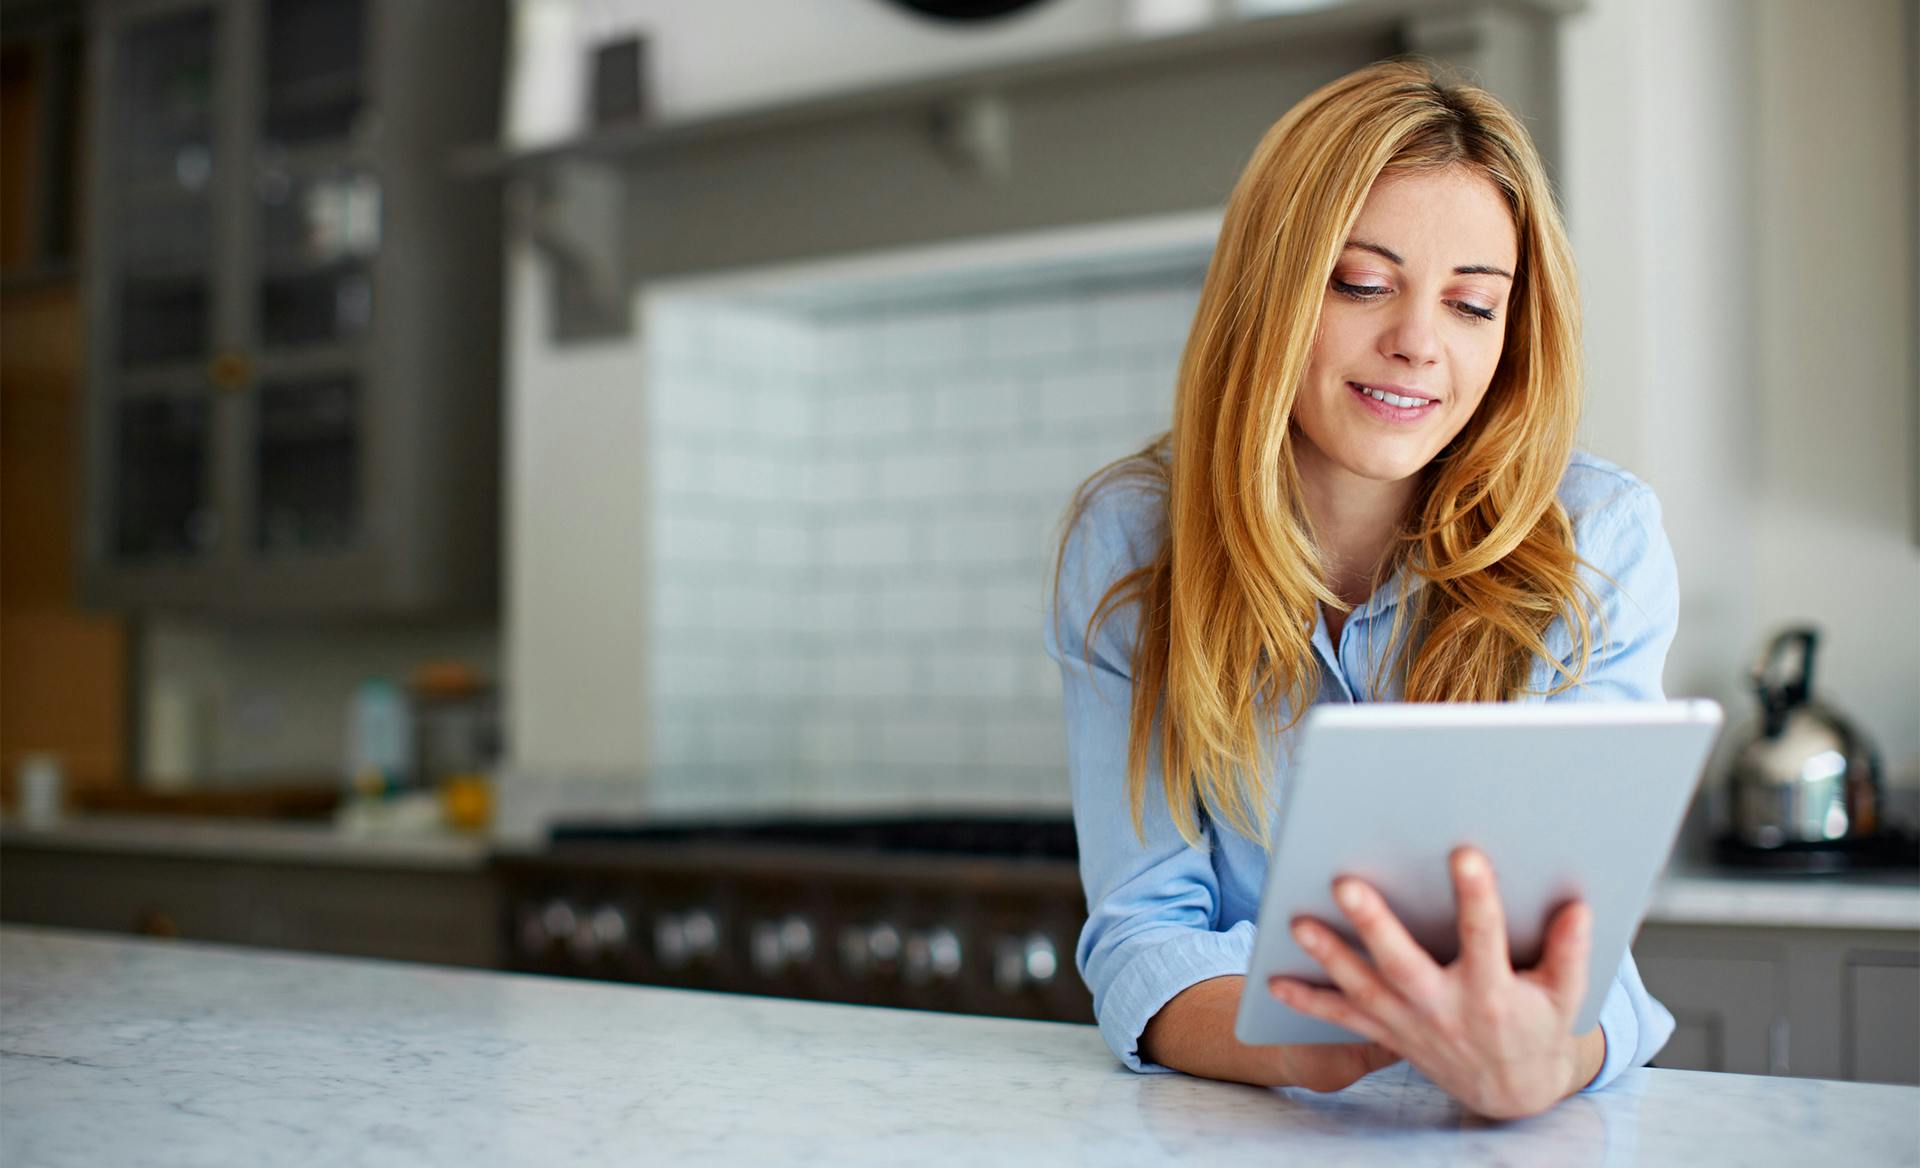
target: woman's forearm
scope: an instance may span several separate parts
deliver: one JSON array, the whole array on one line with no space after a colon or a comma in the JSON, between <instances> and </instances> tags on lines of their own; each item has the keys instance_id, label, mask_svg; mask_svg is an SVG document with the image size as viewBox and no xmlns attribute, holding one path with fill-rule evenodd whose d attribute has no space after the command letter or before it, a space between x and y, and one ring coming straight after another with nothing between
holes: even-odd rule
<instances>
[{"instance_id":1,"label":"woman's forearm","mask_svg":"<svg viewBox=\"0 0 1920 1168\"><path fill-rule=\"evenodd\" d=\"M1273 1057L1274 1047L1243 1044L1233 1035L1234 1021L1245 977L1231 974L1193 984L1175 996L1150 1020L1140 1040L1141 1058L1201 1077L1273 1086L1289 1085Z\"/></svg>"},{"instance_id":2,"label":"woman's forearm","mask_svg":"<svg viewBox=\"0 0 1920 1168\"><path fill-rule=\"evenodd\" d=\"M1289 1085L1278 1078L1271 1047L1248 1046L1233 1036L1234 1020L1245 977L1232 974L1201 981L1181 991L1150 1020L1140 1040L1141 1058L1198 1076L1270 1086Z\"/></svg>"}]
</instances>

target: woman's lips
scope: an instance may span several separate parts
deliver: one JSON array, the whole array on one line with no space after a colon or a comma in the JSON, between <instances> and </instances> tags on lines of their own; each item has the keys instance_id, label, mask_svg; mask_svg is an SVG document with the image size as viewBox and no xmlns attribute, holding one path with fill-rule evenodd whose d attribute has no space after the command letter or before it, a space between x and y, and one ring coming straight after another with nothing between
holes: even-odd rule
<instances>
[{"instance_id":1,"label":"woman's lips","mask_svg":"<svg viewBox=\"0 0 1920 1168\"><path fill-rule=\"evenodd\" d=\"M1352 397L1372 412L1375 416L1387 421L1397 423L1416 423L1424 420L1438 410L1440 404L1436 401L1429 405L1409 407L1396 407L1364 393L1357 383L1348 382L1347 387Z\"/></svg>"}]
</instances>

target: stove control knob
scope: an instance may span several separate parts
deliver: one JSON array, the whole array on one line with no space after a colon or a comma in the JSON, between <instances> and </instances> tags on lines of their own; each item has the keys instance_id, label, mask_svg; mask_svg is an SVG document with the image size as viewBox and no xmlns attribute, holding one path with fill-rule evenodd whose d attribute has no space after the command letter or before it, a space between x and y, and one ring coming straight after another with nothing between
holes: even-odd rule
<instances>
[{"instance_id":1,"label":"stove control knob","mask_svg":"<svg viewBox=\"0 0 1920 1168\"><path fill-rule=\"evenodd\" d=\"M601 904L585 917L578 920L569 941L572 954L581 961L592 961L601 956L619 953L627 948L628 928L626 916L619 908L609 904Z\"/></svg>"},{"instance_id":2,"label":"stove control knob","mask_svg":"<svg viewBox=\"0 0 1920 1168\"><path fill-rule=\"evenodd\" d=\"M956 978L962 966L962 948L958 937L951 929L944 926L911 932L906 939L904 966L907 980L914 985L924 985L932 981L950 982Z\"/></svg>"},{"instance_id":3,"label":"stove control knob","mask_svg":"<svg viewBox=\"0 0 1920 1168\"><path fill-rule=\"evenodd\" d=\"M525 953L535 956L546 956L554 945L566 943L572 936L575 926L575 913L570 903L563 898L555 898L537 906L530 906L522 912L520 924L520 946Z\"/></svg>"},{"instance_id":4,"label":"stove control knob","mask_svg":"<svg viewBox=\"0 0 1920 1168\"><path fill-rule=\"evenodd\" d=\"M697 961L711 960L718 953L720 940L718 920L709 910L696 908L685 912L683 919L683 928L690 956Z\"/></svg>"},{"instance_id":5,"label":"stove control knob","mask_svg":"<svg viewBox=\"0 0 1920 1168\"><path fill-rule=\"evenodd\" d=\"M779 935L781 947L789 962L799 966L813 961L815 947L813 926L805 917L798 914L792 914L782 919L779 925Z\"/></svg>"},{"instance_id":6,"label":"stove control knob","mask_svg":"<svg viewBox=\"0 0 1920 1168\"><path fill-rule=\"evenodd\" d=\"M681 913L665 913L656 919L654 934L655 953L662 964L671 969L679 969L697 961L709 960L717 953L719 945L718 923L712 913L703 909L692 909Z\"/></svg>"},{"instance_id":7,"label":"stove control knob","mask_svg":"<svg viewBox=\"0 0 1920 1168\"><path fill-rule=\"evenodd\" d=\"M897 963L901 954L902 942L898 930L889 923L882 922L873 925L867 930L866 939L868 952L874 965L878 967L891 967Z\"/></svg>"},{"instance_id":8,"label":"stove control knob","mask_svg":"<svg viewBox=\"0 0 1920 1168\"><path fill-rule=\"evenodd\" d=\"M1057 953L1050 938L1046 934L1036 931L1023 936L1002 936L995 945L995 985L1005 993L1017 993L1030 986L1043 986L1051 983L1057 972Z\"/></svg>"},{"instance_id":9,"label":"stove control knob","mask_svg":"<svg viewBox=\"0 0 1920 1168\"><path fill-rule=\"evenodd\" d=\"M781 972L785 962L779 944L778 927L771 921L756 921L750 926L749 947L753 966L760 975L771 977L776 976Z\"/></svg>"},{"instance_id":10,"label":"stove control knob","mask_svg":"<svg viewBox=\"0 0 1920 1168\"><path fill-rule=\"evenodd\" d=\"M840 934L841 967L850 975L858 977L875 977L891 971L900 956L902 944L900 934L894 926L883 921L865 926L847 926Z\"/></svg>"},{"instance_id":11,"label":"stove control knob","mask_svg":"<svg viewBox=\"0 0 1920 1168\"><path fill-rule=\"evenodd\" d=\"M840 960L843 971L850 976L863 977L868 974L870 963L866 929L852 925L842 928L839 937Z\"/></svg>"},{"instance_id":12,"label":"stove control knob","mask_svg":"<svg viewBox=\"0 0 1920 1168\"><path fill-rule=\"evenodd\" d=\"M809 921L794 913L777 921L759 921L754 924L750 941L753 964L758 972L765 976L776 977L790 968L806 965L813 957L813 931Z\"/></svg>"}]
</instances>

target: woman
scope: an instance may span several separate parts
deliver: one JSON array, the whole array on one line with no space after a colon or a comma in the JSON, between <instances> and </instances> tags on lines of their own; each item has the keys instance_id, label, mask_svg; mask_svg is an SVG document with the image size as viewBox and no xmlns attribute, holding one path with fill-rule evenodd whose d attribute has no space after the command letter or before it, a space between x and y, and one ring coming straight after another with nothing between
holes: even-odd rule
<instances>
[{"instance_id":1,"label":"woman","mask_svg":"<svg viewBox=\"0 0 1920 1168\"><path fill-rule=\"evenodd\" d=\"M1290 734L1316 701L1655 700L1677 616L1674 566L1652 491L1625 471L1573 450L1581 383L1576 280L1571 255L1539 158L1520 122L1485 91L1442 83L1417 64L1390 62L1363 69L1313 92L1267 132L1231 196L1179 373L1172 431L1094 476L1076 493L1057 558L1047 650L1063 667L1074 809L1090 913L1076 952L1105 1038L1128 1067L1332 1091L1403 1057L1474 1111L1495 1118L1534 1114L1652 1057L1674 1026L1625 957L1593 1031L1570 1033L1585 988L1589 911L1577 902L1555 914L1538 967L1512 968L1494 873L1471 848L1453 857L1462 956L1441 968L1407 935L1375 892L1353 879L1335 888L1365 955L1313 921L1296 921L1296 935L1327 972L1332 990L1275 978L1277 998L1370 1039L1354 1045L1246 1046L1232 1037Z\"/></svg>"}]
</instances>

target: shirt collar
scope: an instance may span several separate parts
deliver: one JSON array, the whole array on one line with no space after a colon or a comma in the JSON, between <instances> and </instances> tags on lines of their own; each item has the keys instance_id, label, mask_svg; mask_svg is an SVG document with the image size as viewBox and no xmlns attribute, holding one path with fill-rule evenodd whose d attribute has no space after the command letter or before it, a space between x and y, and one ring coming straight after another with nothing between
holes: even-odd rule
<instances>
[{"instance_id":1,"label":"shirt collar","mask_svg":"<svg viewBox=\"0 0 1920 1168\"><path fill-rule=\"evenodd\" d=\"M1388 610L1400 602L1403 579L1407 599L1411 601L1428 583L1426 576L1412 570L1404 562L1397 566L1391 575L1377 587L1362 604L1355 609L1353 615L1374 615Z\"/></svg>"}]
</instances>

